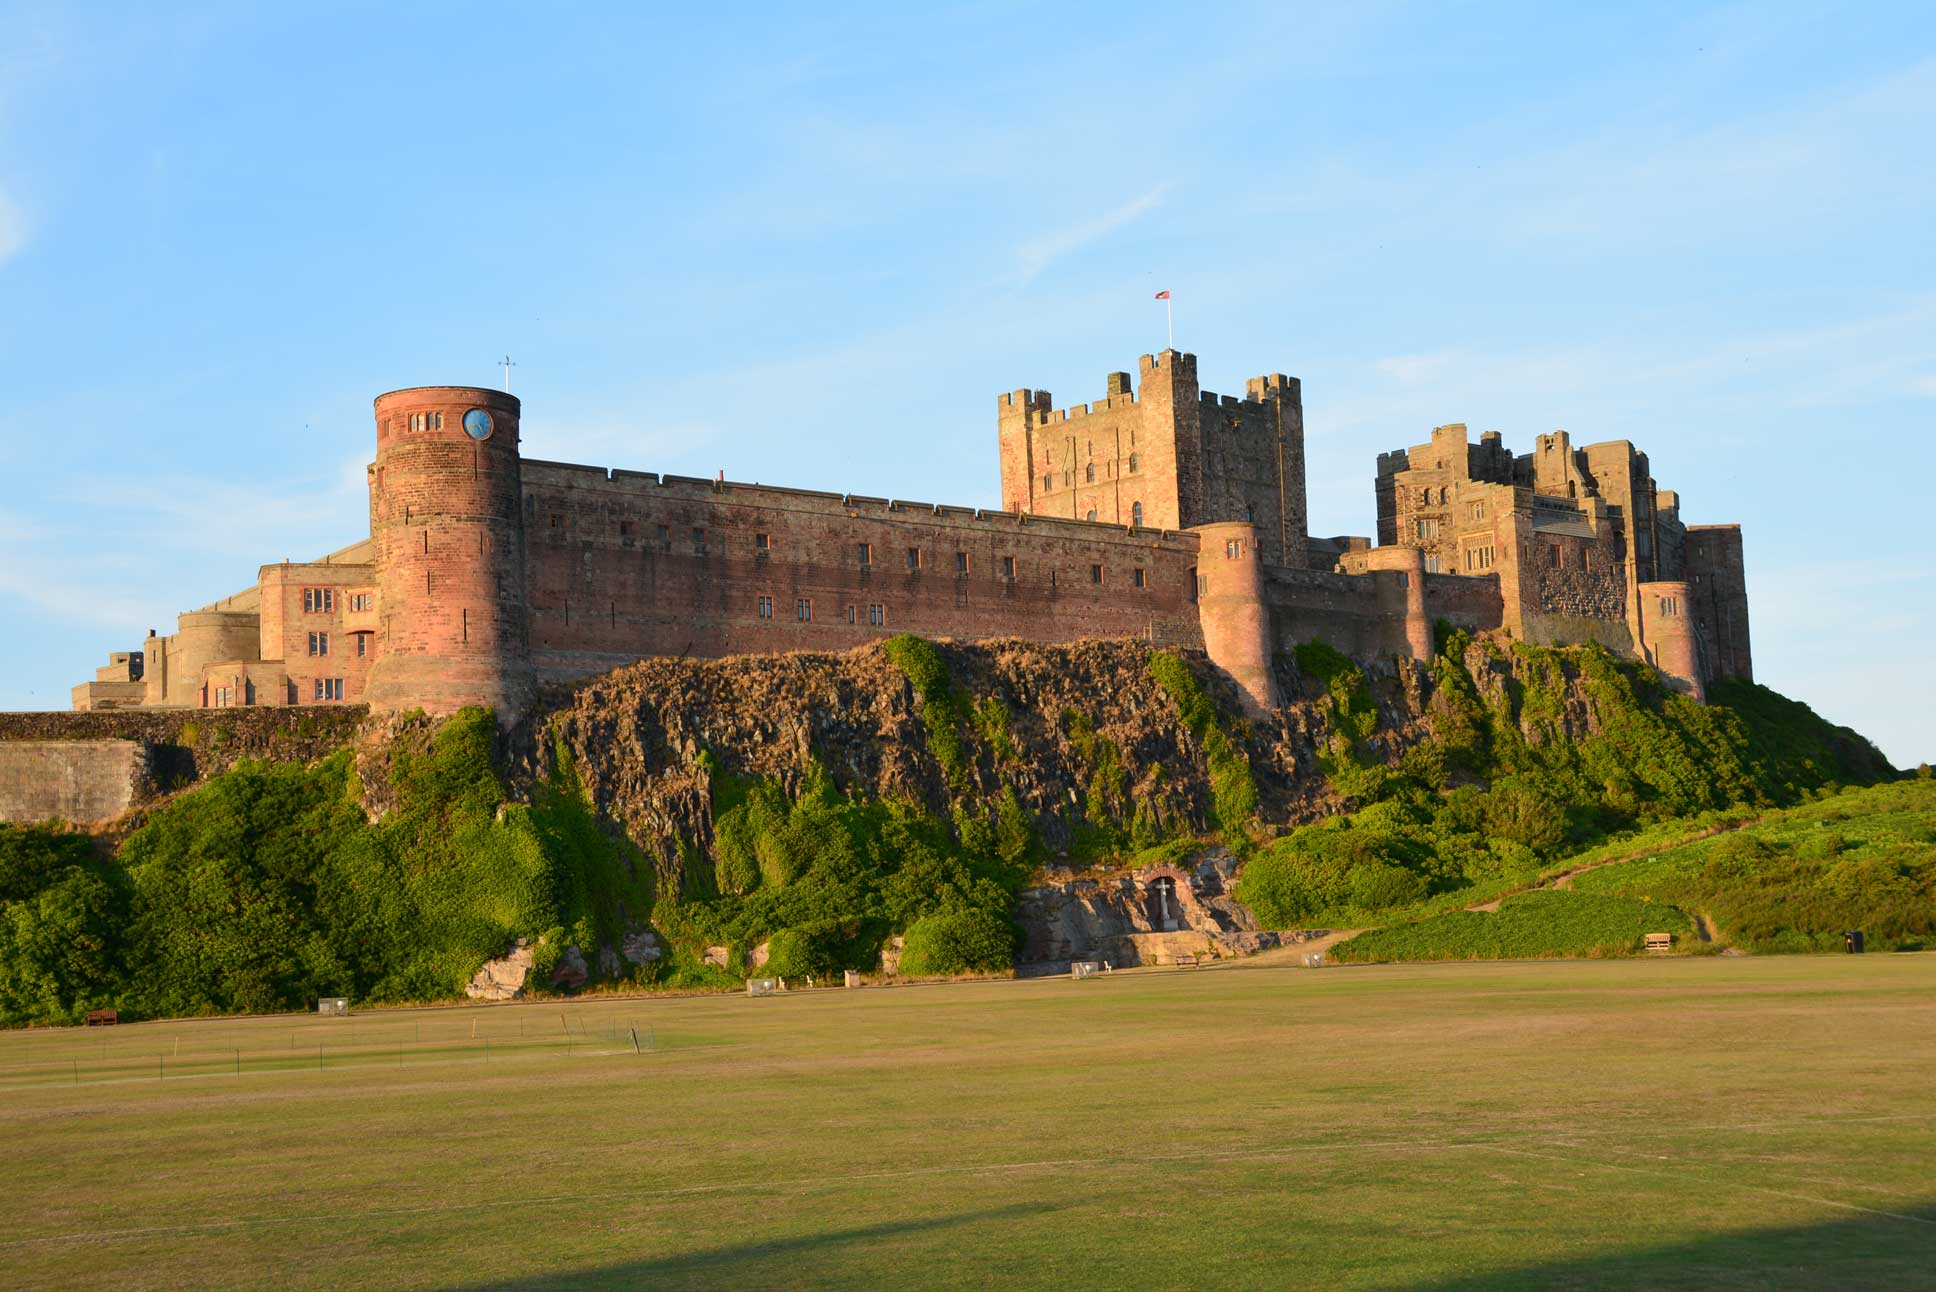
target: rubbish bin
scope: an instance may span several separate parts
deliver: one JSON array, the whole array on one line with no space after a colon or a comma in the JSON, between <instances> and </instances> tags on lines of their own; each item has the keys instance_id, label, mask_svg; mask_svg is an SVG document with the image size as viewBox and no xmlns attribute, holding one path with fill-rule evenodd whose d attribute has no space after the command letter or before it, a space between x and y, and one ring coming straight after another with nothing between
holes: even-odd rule
<instances>
[{"instance_id":1,"label":"rubbish bin","mask_svg":"<svg viewBox=\"0 0 1936 1292\"><path fill-rule=\"evenodd\" d=\"M1845 952L1852 954L1860 954L1864 952L1864 935L1862 930L1845 931Z\"/></svg>"}]
</instances>

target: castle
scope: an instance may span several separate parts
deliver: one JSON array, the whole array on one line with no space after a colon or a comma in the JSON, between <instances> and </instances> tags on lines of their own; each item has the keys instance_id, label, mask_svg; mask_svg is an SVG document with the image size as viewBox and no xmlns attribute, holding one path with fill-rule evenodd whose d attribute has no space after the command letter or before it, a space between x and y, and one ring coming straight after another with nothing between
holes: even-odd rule
<instances>
[{"instance_id":1,"label":"castle","mask_svg":"<svg viewBox=\"0 0 1936 1292\"><path fill-rule=\"evenodd\" d=\"M72 693L75 709L367 703L378 711L493 706L505 721L529 708L540 685L582 679L647 656L845 649L888 634L1053 641L1124 635L1205 650L1259 710L1275 704L1273 655L1297 642L1319 639L1356 658L1429 657L1436 620L1549 645L1593 641L1649 662L1697 697L1714 678L1752 676L1739 526L1684 526L1675 493L1656 489L1646 456L1623 440L1574 448L1564 431L1540 437L1532 454L1516 457L1490 432L1473 445L1463 424L1437 427L1428 443L1378 457L1378 540L1308 535L1300 383L1279 373L1251 380L1243 398L1199 390L1195 355L1169 350L1141 359L1138 374L1111 373L1101 400L1058 410L1048 392L1018 389L997 400L1002 506L982 509L546 462L519 453L520 400L492 389L440 386L396 390L375 399L377 455L368 469L370 535L317 561L263 565L253 586L179 618L176 631L119 654Z\"/></svg>"}]
</instances>

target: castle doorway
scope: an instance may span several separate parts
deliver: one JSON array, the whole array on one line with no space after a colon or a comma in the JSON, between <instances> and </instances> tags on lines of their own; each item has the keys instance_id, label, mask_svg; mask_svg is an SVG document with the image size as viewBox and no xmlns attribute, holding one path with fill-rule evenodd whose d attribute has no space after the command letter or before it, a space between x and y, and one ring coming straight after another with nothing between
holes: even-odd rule
<instances>
[{"instance_id":1,"label":"castle doorway","mask_svg":"<svg viewBox=\"0 0 1936 1292\"><path fill-rule=\"evenodd\" d=\"M1154 931L1163 932L1175 931L1180 925L1181 910L1177 900L1174 880L1168 876L1158 876L1146 886L1146 908L1151 927Z\"/></svg>"}]
</instances>

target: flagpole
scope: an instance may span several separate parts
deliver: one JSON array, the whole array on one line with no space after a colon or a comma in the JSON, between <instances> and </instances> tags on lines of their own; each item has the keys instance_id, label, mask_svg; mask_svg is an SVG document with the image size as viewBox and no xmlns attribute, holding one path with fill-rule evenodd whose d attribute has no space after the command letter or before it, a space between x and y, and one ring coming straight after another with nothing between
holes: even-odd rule
<instances>
[{"instance_id":1,"label":"flagpole","mask_svg":"<svg viewBox=\"0 0 1936 1292\"><path fill-rule=\"evenodd\" d=\"M1173 304L1167 291L1165 295L1166 315L1166 323L1168 335L1168 348L1174 351Z\"/></svg>"}]
</instances>

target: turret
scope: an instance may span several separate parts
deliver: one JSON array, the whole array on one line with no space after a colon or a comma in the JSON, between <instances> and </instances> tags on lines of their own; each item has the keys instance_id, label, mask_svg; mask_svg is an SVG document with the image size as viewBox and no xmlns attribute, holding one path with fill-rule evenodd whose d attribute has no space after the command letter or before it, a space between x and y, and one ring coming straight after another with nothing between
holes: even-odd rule
<instances>
[{"instance_id":1,"label":"turret","mask_svg":"<svg viewBox=\"0 0 1936 1292\"><path fill-rule=\"evenodd\" d=\"M370 671L367 698L376 711L417 709L440 715L468 705L489 706L506 725L527 709L535 694L535 675L529 659L519 445L520 401L507 393L472 387L425 387L394 391L375 399L378 455L368 470L371 527L379 602L377 657Z\"/></svg>"},{"instance_id":2,"label":"turret","mask_svg":"<svg viewBox=\"0 0 1936 1292\"><path fill-rule=\"evenodd\" d=\"M1194 527L1200 538L1198 561L1200 617L1206 652L1212 662L1233 679L1242 690L1248 710L1254 714L1269 713L1278 703L1272 668L1272 636L1269 611L1264 600L1262 564L1255 527L1243 522L1224 522Z\"/></svg>"}]
</instances>

